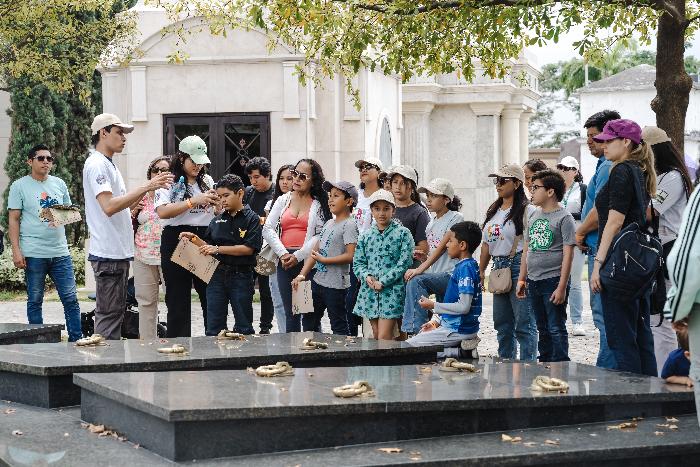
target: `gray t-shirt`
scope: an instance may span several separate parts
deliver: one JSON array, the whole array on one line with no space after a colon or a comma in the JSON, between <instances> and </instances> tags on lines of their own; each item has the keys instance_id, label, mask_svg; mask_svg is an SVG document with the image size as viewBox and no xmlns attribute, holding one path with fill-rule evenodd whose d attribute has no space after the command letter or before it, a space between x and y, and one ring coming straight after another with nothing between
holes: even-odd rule
<instances>
[{"instance_id":1,"label":"gray t-shirt","mask_svg":"<svg viewBox=\"0 0 700 467\"><path fill-rule=\"evenodd\" d=\"M328 257L334 257L346 253L346 245L351 244L356 244L358 239L358 230L356 222L352 217L338 222L332 219L325 223L319 237L318 249L321 256ZM345 289L350 287L350 264L334 265L327 265L316 262L316 272L314 276L313 281L322 286L335 289Z\"/></svg>"},{"instance_id":2,"label":"gray t-shirt","mask_svg":"<svg viewBox=\"0 0 700 467\"><path fill-rule=\"evenodd\" d=\"M463 221L463 217L461 213L456 211L449 211L441 217L432 219L426 229L427 238L430 255L437 248L447 232L449 232L450 228L455 224ZM451 259L445 250L443 253L427 271L429 273L451 272L457 263L458 259Z\"/></svg>"},{"instance_id":3,"label":"gray t-shirt","mask_svg":"<svg viewBox=\"0 0 700 467\"><path fill-rule=\"evenodd\" d=\"M682 177L679 171L673 169L672 171L657 175L657 189L656 194L652 201L654 209L659 213L659 236L662 244L668 243L677 237L681 222L683 212L687 204L687 200Z\"/></svg>"},{"instance_id":4,"label":"gray t-shirt","mask_svg":"<svg viewBox=\"0 0 700 467\"><path fill-rule=\"evenodd\" d=\"M528 216L528 227L525 231L525 241L528 246L527 259L527 268L528 278L532 280L541 280L560 276L563 257L563 245L576 245L575 236L576 225L572 215L565 209L561 207L554 212L544 212L538 208Z\"/></svg>"}]
</instances>

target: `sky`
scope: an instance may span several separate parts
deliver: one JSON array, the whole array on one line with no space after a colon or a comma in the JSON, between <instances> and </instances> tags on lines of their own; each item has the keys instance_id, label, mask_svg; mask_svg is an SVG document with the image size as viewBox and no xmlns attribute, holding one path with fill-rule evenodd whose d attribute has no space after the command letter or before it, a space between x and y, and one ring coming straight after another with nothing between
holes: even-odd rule
<instances>
[{"instance_id":1,"label":"sky","mask_svg":"<svg viewBox=\"0 0 700 467\"><path fill-rule=\"evenodd\" d=\"M534 47L528 48L537 58L538 66L579 57L572 44L582 36L582 27L573 28L570 33L560 36L558 43L549 42L545 48ZM686 55L693 55L700 58L700 33L697 33L691 43L691 47L686 51ZM644 47L644 49L655 50L655 42L648 47Z\"/></svg>"}]
</instances>

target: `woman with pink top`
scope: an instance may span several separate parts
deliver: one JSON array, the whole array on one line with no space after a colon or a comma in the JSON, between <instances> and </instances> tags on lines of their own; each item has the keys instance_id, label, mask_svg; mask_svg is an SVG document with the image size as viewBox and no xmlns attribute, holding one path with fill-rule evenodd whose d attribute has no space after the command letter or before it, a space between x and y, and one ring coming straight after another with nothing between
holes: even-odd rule
<instances>
[{"instance_id":1,"label":"woman with pink top","mask_svg":"<svg viewBox=\"0 0 700 467\"><path fill-rule=\"evenodd\" d=\"M141 339L157 338L159 286L162 275L160 250L162 227L161 221L154 208L154 191L149 191L131 212L132 217L138 224L135 234L135 255L133 264L134 280L136 299L139 305L139 335ZM147 179L164 172L170 172L170 157L162 156L153 160L149 165L147 172Z\"/></svg>"}]
</instances>

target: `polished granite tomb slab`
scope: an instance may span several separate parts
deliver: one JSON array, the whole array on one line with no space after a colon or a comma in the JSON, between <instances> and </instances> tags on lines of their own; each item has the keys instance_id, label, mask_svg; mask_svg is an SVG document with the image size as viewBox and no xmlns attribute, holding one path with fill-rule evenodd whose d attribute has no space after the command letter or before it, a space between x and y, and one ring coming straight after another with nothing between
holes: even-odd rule
<instances>
[{"instance_id":1,"label":"polished granite tomb slab","mask_svg":"<svg viewBox=\"0 0 700 467\"><path fill-rule=\"evenodd\" d=\"M407 365L342 368L297 368L294 376L279 378L261 378L248 371L225 371L112 374L76 374L73 381L82 388L81 417L88 422L110 426L139 444L169 459L177 461L309 449L492 431L598 422L627 418L693 413L695 409L693 392L685 388L673 388L660 379L607 370L573 363L535 364L494 362L479 365L481 372L472 374L439 372L436 366ZM375 388L375 397L344 399L333 396L332 388L359 380L367 381ZM567 380L572 387L568 394L532 392L530 385L537 375L553 376Z\"/></svg>"},{"instance_id":2,"label":"polished granite tomb slab","mask_svg":"<svg viewBox=\"0 0 700 467\"><path fill-rule=\"evenodd\" d=\"M358 338L347 339L343 337L317 333L305 332L262 336L250 336L244 341L220 341L213 337L158 339L150 341L132 340L108 341L107 345L94 347L78 347L71 343L0 346L0 399L9 400L42 407L58 407L76 405L80 402L80 389L73 385L72 374L78 373L130 372L221 369L238 369L287 361L298 367L325 366L388 365L435 361L442 346L416 347L400 342ZM327 343L329 348L325 350L300 350L301 343L306 336ZM188 349L188 355L171 355L158 353L157 348L180 343Z\"/></svg>"},{"instance_id":3,"label":"polished granite tomb slab","mask_svg":"<svg viewBox=\"0 0 700 467\"><path fill-rule=\"evenodd\" d=\"M61 341L61 331L65 327L60 324L35 324L13 323L0 323L0 345L23 344L48 343L57 343Z\"/></svg>"},{"instance_id":4,"label":"polished granite tomb slab","mask_svg":"<svg viewBox=\"0 0 700 467\"><path fill-rule=\"evenodd\" d=\"M123 438L103 437L84 428L74 409L47 409L0 401L0 465L24 466L31 465L49 465L53 467L124 467L163 467L176 465L199 466L253 466L260 467L319 466L444 465L506 467L525 465L590 466L655 467L670 465L674 467L695 466L700 452L700 429L695 415L680 415L670 423L665 417L645 419L633 430L609 430L608 427L624 420L588 424L429 438L299 451L181 462L172 462ZM519 443L502 442L502 434L523 438ZM558 445L546 444L546 440L556 441ZM667 428L673 423L677 429Z\"/></svg>"}]
</instances>

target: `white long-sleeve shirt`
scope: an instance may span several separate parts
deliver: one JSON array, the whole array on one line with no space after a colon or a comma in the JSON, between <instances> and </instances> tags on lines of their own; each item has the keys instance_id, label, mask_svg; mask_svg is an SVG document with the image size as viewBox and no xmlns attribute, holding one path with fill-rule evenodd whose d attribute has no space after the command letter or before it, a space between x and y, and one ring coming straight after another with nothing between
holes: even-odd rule
<instances>
[{"instance_id":1,"label":"white long-sleeve shirt","mask_svg":"<svg viewBox=\"0 0 700 467\"><path fill-rule=\"evenodd\" d=\"M282 227L280 223L281 218L285 210L289 207L291 201L292 191L279 197L273 205L266 219L262 232L263 238L279 258L289 252L284 246L280 238ZM301 248L293 253L299 262L303 261L309 256L314 245L323 227L325 220L321 206L317 200L313 200L310 209L306 234L304 243Z\"/></svg>"}]
</instances>

